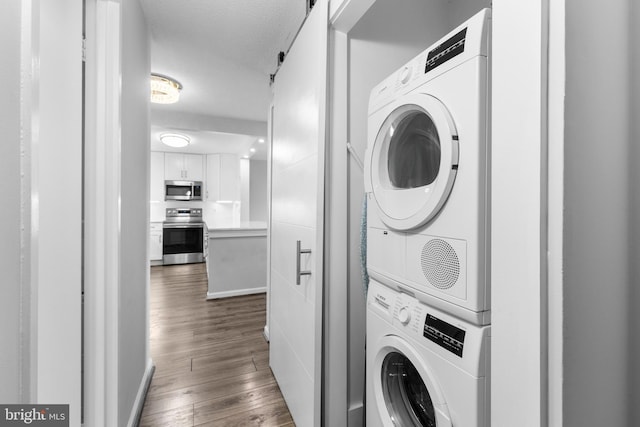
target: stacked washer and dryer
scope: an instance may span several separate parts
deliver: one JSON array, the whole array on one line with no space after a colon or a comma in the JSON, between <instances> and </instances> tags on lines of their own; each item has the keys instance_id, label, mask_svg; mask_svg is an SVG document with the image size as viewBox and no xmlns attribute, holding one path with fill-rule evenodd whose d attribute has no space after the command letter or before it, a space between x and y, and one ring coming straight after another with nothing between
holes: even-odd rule
<instances>
[{"instance_id":1,"label":"stacked washer and dryer","mask_svg":"<svg viewBox=\"0 0 640 427\"><path fill-rule=\"evenodd\" d=\"M366 412L367 426L489 427L490 421L490 141L489 75L490 71L490 9L485 9L451 32L375 87L370 96L365 183L368 201L367 228L367 268L370 278L367 302L367 363Z\"/></svg>"}]
</instances>

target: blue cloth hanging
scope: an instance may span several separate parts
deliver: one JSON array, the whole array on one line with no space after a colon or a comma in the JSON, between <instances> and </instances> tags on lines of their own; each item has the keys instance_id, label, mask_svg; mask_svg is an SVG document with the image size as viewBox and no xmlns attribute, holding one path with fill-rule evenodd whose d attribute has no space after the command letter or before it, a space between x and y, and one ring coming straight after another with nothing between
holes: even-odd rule
<instances>
[{"instance_id":1,"label":"blue cloth hanging","mask_svg":"<svg viewBox=\"0 0 640 427\"><path fill-rule=\"evenodd\" d=\"M368 290L369 280L369 276L367 270L367 193L365 193L363 198L362 207L361 217L360 232L360 249L361 271L362 280L365 296L366 297Z\"/></svg>"}]
</instances>

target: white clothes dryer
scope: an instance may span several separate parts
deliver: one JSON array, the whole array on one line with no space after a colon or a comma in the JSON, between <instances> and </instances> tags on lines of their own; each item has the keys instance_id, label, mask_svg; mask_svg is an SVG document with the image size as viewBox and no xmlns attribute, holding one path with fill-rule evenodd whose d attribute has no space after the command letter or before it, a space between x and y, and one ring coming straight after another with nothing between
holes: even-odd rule
<instances>
[{"instance_id":1,"label":"white clothes dryer","mask_svg":"<svg viewBox=\"0 0 640 427\"><path fill-rule=\"evenodd\" d=\"M490 427L490 326L478 326L461 320L444 312L423 304L413 297L372 281L369 290L367 304L367 342L366 425L370 427Z\"/></svg>"},{"instance_id":2,"label":"white clothes dryer","mask_svg":"<svg viewBox=\"0 0 640 427\"><path fill-rule=\"evenodd\" d=\"M368 143L365 165L365 187L369 203L367 219L367 267L370 276L391 286L408 287L428 293L427 303L453 312L460 317L478 324L490 324L489 213L490 196L489 91L490 9L484 9L388 77L372 90L369 104Z\"/></svg>"}]
</instances>

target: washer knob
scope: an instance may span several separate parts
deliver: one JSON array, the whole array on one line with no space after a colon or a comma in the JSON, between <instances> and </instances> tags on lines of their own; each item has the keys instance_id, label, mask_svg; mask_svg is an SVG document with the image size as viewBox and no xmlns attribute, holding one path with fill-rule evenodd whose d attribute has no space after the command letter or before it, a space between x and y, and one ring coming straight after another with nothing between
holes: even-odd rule
<instances>
[{"instance_id":1,"label":"washer knob","mask_svg":"<svg viewBox=\"0 0 640 427\"><path fill-rule=\"evenodd\" d=\"M406 325L410 322L411 318L411 314L408 307L407 306L403 307L399 310L399 312L398 317L400 322L404 325Z\"/></svg>"},{"instance_id":2,"label":"washer knob","mask_svg":"<svg viewBox=\"0 0 640 427\"><path fill-rule=\"evenodd\" d=\"M402 71L400 76L400 80L402 84L406 84L409 80L411 76L411 69L408 67L404 67Z\"/></svg>"}]
</instances>

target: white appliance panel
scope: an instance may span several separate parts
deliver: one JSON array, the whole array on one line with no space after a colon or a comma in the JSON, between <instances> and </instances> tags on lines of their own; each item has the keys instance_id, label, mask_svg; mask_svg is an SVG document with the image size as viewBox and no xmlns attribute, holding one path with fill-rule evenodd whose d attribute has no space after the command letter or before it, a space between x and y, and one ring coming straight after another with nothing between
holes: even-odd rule
<instances>
[{"instance_id":1,"label":"white appliance panel","mask_svg":"<svg viewBox=\"0 0 640 427\"><path fill-rule=\"evenodd\" d=\"M436 426L490 427L490 373L488 360L490 356L490 326L478 326L464 321L443 311L421 303L410 295L399 292L373 281L370 285L367 303L367 331L368 339L367 364L370 368L367 377L367 426L382 427L393 427L390 411L392 411L388 396L390 392L384 385L384 361L389 355L400 354L408 360L399 363L410 363L415 369L407 369L405 382L415 385L420 379L430 396ZM413 411L423 410L414 404Z\"/></svg>"},{"instance_id":2,"label":"white appliance panel","mask_svg":"<svg viewBox=\"0 0 640 427\"><path fill-rule=\"evenodd\" d=\"M459 317L476 320L482 324L488 323L490 318L490 142L488 86L490 70L489 49L490 11L485 9L460 26L391 75L372 90L369 107L368 144L365 165L365 188L368 194L368 228L371 235L367 245L367 266L371 274L391 286L408 287L428 294L437 299L436 306L441 307L440 301L446 302ZM421 124L405 140L394 142L409 153L414 149L424 169L435 170L436 161L424 154L426 145L435 146L436 132L440 137L440 168L436 178L435 172L425 178L419 175L404 182L394 178L393 154L385 153L394 143L391 134L407 130L399 121L394 121L394 114L409 108L428 112L439 125ZM437 260L427 259L434 267L435 271L425 273L423 252L426 244L432 240L439 243L435 256L443 251L456 255L453 260L446 256L442 259L452 265L439 265ZM396 239L405 238L404 260L398 259L398 248L387 239L380 239L380 230L394 233ZM449 267L457 271L453 283L437 281L431 273L446 272ZM419 165L408 163L407 167L420 171ZM457 52L449 61L441 62L452 52ZM456 51L463 43L465 49Z\"/></svg>"}]
</instances>

